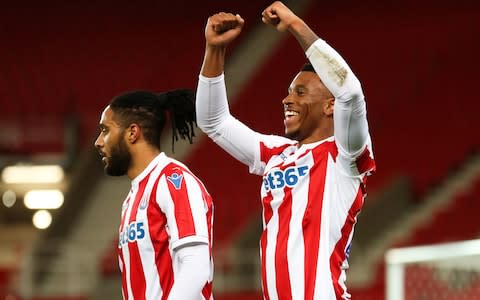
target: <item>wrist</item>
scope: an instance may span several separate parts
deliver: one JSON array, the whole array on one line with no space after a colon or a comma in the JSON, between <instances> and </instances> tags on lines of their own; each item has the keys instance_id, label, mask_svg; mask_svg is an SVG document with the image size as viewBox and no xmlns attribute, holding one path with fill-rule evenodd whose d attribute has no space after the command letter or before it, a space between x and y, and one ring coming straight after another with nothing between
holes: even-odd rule
<instances>
[{"instance_id":1,"label":"wrist","mask_svg":"<svg viewBox=\"0 0 480 300\"><path fill-rule=\"evenodd\" d=\"M206 46L206 53L209 53L217 55L224 55L226 51L226 45L219 45L211 44L207 43Z\"/></svg>"},{"instance_id":2,"label":"wrist","mask_svg":"<svg viewBox=\"0 0 480 300\"><path fill-rule=\"evenodd\" d=\"M201 71L201 75L208 77L216 77L222 74L224 69L225 55L226 51L226 47L220 46L216 46L207 44L205 54L204 60Z\"/></svg>"},{"instance_id":3,"label":"wrist","mask_svg":"<svg viewBox=\"0 0 480 300\"><path fill-rule=\"evenodd\" d=\"M306 26L305 22L301 19L301 18L297 17L293 19L287 27L289 32L295 35L303 31Z\"/></svg>"}]
</instances>

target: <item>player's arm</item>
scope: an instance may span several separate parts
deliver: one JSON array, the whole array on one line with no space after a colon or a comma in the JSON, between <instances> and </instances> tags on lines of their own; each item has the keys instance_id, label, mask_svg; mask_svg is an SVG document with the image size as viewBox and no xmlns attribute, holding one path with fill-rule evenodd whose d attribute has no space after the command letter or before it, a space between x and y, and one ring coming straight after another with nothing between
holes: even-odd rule
<instances>
[{"instance_id":1,"label":"player's arm","mask_svg":"<svg viewBox=\"0 0 480 300\"><path fill-rule=\"evenodd\" d=\"M175 280L169 295L168 300L182 300L199 299L203 288L209 279L210 273L210 259L209 248L207 244L198 243L196 244L188 244L173 250L173 260L177 268L175 274Z\"/></svg>"},{"instance_id":2,"label":"player's arm","mask_svg":"<svg viewBox=\"0 0 480 300\"><path fill-rule=\"evenodd\" d=\"M369 140L368 126L366 115L366 106L362 89L359 81L339 53L316 35L301 18L297 16L288 8L280 2L278 0L265 9L261 16L264 23L272 25L279 31L288 31L294 36L302 47L323 83L335 97L334 114L334 132L336 142L342 156L353 159L362 153Z\"/></svg>"},{"instance_id":3,"label":"player's arm","mask_svg":"<svg viewBox=\"0 0 480 300\"><path fill-rule=\"evenodd\" d=\"M203 131L219 145L231 155L243 163L251 167L251 172L256 161L258 149L257 133L252 130L237 120L231 115L229 110L226 89L223 72L224 72L225 56L227 45L239 35L243 26L244 22L240 16L227 13L219 13L209 17L205 30L206 48L197 90L196 109L197 123L199 127Z\"/></svg>"},{"instance_id":4,"label":"player's arm","mask_svg":"<svg viewBox=\"0 0 480 300\"><path fill-rule=\"evenodd\" d=\"M210 279L210 271L209 222L207 215L211 209L211 203L204 199L204 191L195 177L178 166L173 164L165 167L164 174L160 178L159 184L156 195L159 207L166 216L170 246L172 250L172 262L175 274L174 283L170 292L169 300L181 300L198 299L202 289Z\"/></svg>"}]
</instances>

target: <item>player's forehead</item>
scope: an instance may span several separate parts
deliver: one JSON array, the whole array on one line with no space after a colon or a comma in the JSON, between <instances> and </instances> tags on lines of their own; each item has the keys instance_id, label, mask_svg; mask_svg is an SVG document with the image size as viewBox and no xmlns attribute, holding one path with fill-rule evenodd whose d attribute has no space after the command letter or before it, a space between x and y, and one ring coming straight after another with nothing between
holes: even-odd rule
<instances>
[{"instance_id":1,"label":"player's forehead","mask_svg":"<svg viewBox=\"0 0 480 300\"><path fill-rule=\"evenodd\" d=\"M101 115L99 125L102 127L110 127L116 125L118 125L117 124L114 119L114 113L110 106L107 106L103 111Z\"/></svg>"},{"instance_id":2,"label":"player's forehead","mask_svg":"<svg viewBox=\"0 0 480 300\"><path fill-rule=\"evenodd\" d=\"M289 87L289 90L294 90L294 89L302 87L307 88L312 88L317 87L322 84L317 74L313 72L307 71L301 71L294 77Z\"/></svg>"}]
</instances>

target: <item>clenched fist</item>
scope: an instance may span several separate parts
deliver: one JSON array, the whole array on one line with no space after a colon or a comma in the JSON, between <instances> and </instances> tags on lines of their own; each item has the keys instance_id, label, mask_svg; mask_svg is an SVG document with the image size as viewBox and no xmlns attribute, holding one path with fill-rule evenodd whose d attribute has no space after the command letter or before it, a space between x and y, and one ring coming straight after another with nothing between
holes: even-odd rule
<instances>
[{"instance_id":1,"label":"clenched fist","mask_svg":"<svg viewBox=\"0 0 480 300\"><path fill-rule=\"evenodd\" d=\"M235 14L221 12L211 16L208 20L205 30L205 36L207 45L217 47L225 47L239 35L243 27L244 23L244 19L239 15L233 15Z\"/></svg>"},{"instance_id":2,"label":"clenched fist","mask_svg":"<svg viewBox=\"0 0 480 300\"><path fill-rule=\"evenodd\" d=\"M297 16L287 7L280 1L276 1L266 8L262 13L262 21L266 24L273 25L278 31L283 32L289 29L290 27L295 21L300 20L298 16Z\"/></svg>"}]
</instances>

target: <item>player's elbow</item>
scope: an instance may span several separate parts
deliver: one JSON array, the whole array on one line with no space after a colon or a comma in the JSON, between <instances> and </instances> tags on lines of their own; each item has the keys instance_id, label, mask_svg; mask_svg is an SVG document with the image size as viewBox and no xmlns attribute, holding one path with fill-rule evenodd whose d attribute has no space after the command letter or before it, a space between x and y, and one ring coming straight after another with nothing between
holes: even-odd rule
<instances>
[{"instance_id":1,"label":"player's elbow","mask_svg":"<svg viewBox=\"0 0 480 300\"><path fill-rule=\"evenodd\" d=\"M335 95L336 101L346 103L352 103L364 100L364 96L361 84L357 77L353 73L349 73L348 79L341 89L339 89Z\"/></svg>"},{"instance_id":2,"label":"player's elbow","mask_svg":"<svg viewBox=\"0 0 480 300\"><path fill-rule=\"evenodd\" d=\"M197 125L199 129L209 136L213 135L216 131L217 126L216 125L214 121L206 119L207 118L197 118Z\"/></svg>"}]
</instances>

